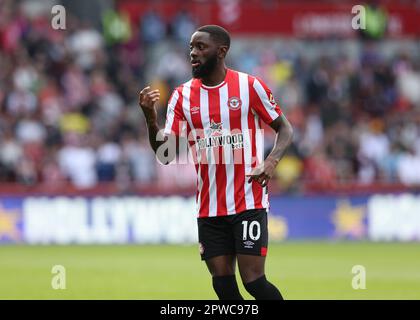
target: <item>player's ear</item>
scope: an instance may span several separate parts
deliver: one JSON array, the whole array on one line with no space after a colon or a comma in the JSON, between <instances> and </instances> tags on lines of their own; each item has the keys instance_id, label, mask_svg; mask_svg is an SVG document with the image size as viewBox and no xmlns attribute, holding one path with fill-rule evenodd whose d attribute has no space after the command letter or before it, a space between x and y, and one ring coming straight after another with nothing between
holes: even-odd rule
<instances>
[{"instance_id":1,"label":"player's ear","mask_svg":"<svg viewBox=\"0 0 420 320\"><path fill-rule=\"evenodd\" d=\"M228 51L228 47L226 46L220 46L218 52L218 57L222 59L226 57Z\"/></svg>"}]
</instances>

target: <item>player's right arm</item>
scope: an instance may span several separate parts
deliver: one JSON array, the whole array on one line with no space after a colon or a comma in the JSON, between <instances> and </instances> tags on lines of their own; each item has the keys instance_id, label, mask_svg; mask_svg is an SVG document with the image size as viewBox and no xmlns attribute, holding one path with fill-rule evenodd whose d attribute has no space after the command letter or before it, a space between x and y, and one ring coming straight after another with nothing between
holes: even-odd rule
<instances>
[{"instance_id":1,"label":"player's right arm","mask_svg":"<svg viewBox=\"0 0 420 320\"><path fill-rule=\"evenodd\" d=\"M163 134L163 130L159 129L157 121L157 113L155 107L156 102L159 100L160 95L159 90L153 90L147 85L139 94L139 105L143 111L146 121L148 132L149 142L159 161L163 164L167 164L174 160L176 153L177 144L176 139L172 139L167 136Z\"/></svg>"}]
</instances>

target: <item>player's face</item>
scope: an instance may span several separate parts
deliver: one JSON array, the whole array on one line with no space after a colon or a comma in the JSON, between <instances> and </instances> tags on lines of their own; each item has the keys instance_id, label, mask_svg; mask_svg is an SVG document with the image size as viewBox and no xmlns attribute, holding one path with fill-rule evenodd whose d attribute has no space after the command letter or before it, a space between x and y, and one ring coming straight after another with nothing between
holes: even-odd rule
<instances>
[{"instance_id":1,"label":"player's face","mask_svg":"<svg viewBox=\"0 0 420 320\"><path fill-rule=\"evenodd\" d=\"M196 31L192 36L190 44L190 54L192 69L192 74L194 78L202 78L212 72L215 68L217 64L218 60L218 47L216 43L212 40L210 34L206 32Z\"/></svg>"}]
</instances>

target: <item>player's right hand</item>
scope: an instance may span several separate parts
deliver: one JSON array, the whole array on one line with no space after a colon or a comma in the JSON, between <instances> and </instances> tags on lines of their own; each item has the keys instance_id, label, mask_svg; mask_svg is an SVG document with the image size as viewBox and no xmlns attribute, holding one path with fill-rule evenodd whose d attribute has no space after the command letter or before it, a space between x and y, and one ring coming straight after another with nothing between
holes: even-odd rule
<instances>
[{"instance_id":1,"label":"player's right hand","mask_svg":"<svg viewBox=\"0 0 420 320\"><path fill-rule=\"evenodd\" d=\"M151 112L154 111L154 107L155 103L159 100L160 94L159 90L151 90L150 86L146 87L140 91L139 96L139 105L143 110L146 114Z\"/></svg>"}]
</instances>

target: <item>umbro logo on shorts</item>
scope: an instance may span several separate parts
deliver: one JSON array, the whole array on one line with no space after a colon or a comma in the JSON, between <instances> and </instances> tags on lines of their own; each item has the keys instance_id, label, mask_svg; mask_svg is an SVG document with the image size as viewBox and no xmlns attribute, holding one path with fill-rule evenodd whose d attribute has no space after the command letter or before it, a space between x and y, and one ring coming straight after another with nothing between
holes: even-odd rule
<instances>
[{"instance_id":1,"label":"umbro logo on shorts","mask_svg":"<svg viewBox=\"0 0 420 320\"><path fill-rule=\"evenodd\" d=\"M253 248L254 242L253 242L249 240L248 241L244 241L244 247L247 248Z\"/></svg>"}]
</instances>

